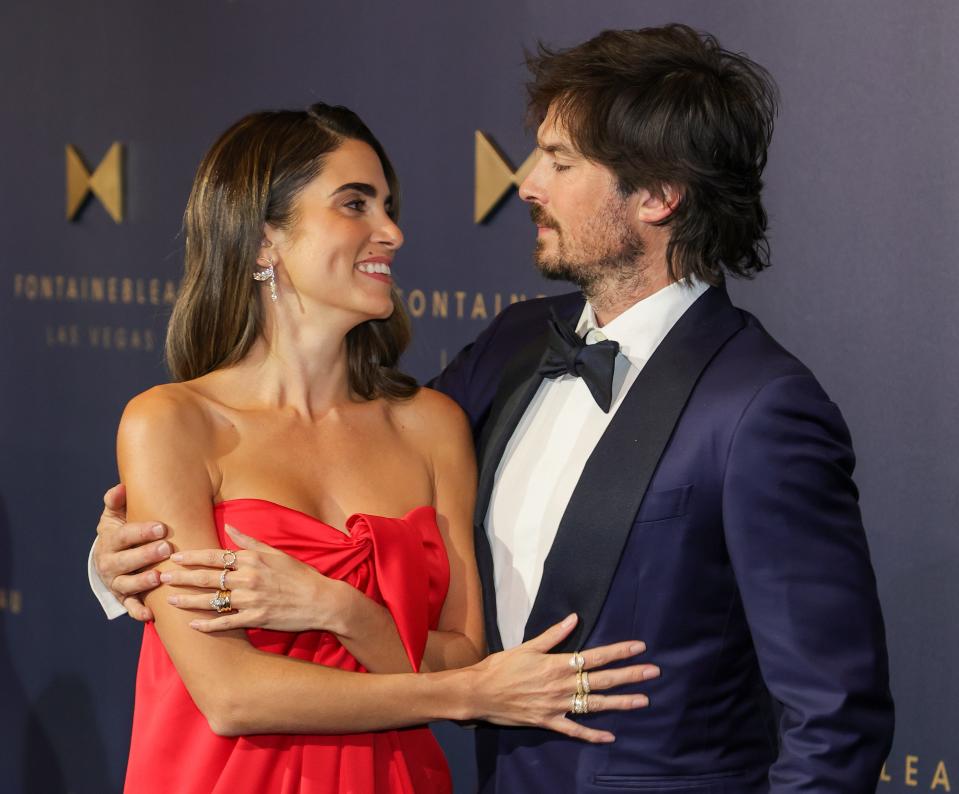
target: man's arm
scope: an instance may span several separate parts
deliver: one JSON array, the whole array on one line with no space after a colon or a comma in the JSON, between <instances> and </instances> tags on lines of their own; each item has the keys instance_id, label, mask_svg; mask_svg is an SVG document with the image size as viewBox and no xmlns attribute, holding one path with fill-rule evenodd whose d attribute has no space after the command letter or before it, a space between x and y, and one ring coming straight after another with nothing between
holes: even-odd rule
<instances>
[{"instance_id":1,"label":"man's arm","mask_svg":"<svg viewBox=\"0 0 959 794\"><path fill-rule=\"evenodd\" d=\"M507 307L493 319L483 332L472 342L466 345L442 371L439 375L429 381L426 385L445 394L457 402L467 415L474 437L478 437L479 431L486 416L495 391L495 382L490 382L489 375L499 376L502 371L498 368L487 373L480 365L484 355L502 327L511 307Z\"/></svg>"},{"instance_id":2,"label":"man's arm","mask_svg":"<svg viewBox=\"0 0 959 794\"><path fill-rule=\"evenodd\" d=\"M893 715L883 621L852 476L854 461L848 430L838 410L810 374L779 378L765 385L743 413L730 448L723 491L723 517L727 544L763 675L769 689L783 706L780 755L770 770L770 794L791 794L813 790L821 794L872 794L892 740Z\"/></svg>"},{"instance_id":3,"label":"man's arm","mask_svg":"<svg viewBox=\"0 0 959 794\"><path fill-rule=\"evenodd\" d=\"M157 571L143 569L169 557L171 551L169 543L163 540L167 532L166 527L156 521L126 523L126 488L122 485L116 485L104 494L104 509L97 528L97 535L88 557L88 578L92 589L108 618L113 619L127 613L139 622L153 620L153 612L143 603L142 594L156 587L159 583Z\"/></svg>"}]
</instances>

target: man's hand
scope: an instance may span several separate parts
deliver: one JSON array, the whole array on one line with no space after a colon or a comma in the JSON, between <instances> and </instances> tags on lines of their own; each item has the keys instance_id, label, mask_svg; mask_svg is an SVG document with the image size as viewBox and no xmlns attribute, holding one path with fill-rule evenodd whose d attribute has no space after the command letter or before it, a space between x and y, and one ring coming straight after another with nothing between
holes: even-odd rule
<instances>
[{"instance_id":1,"label":"man's hand","mask_svg":"<svg viewBox=\"0 0 959 794\"><path fill-rule=\"evenodd\" d=\"M159 586L159 574L154 570L141 572L145 567L169 557L172 551L169 543L162 539L166 534L166 526L157 522L126 523L126 500L125 487L121 484L113 487L104 496L104 510L99 521L93 559L98 576L124 606L133 619L143 622L154 620L152 612L143 602L140 594Z\"/></svg>"},{"instance_id":2,"label":"man's hand","mask_svg":"<svg viewBox=\"0 0 959 794\"><path fill-rule=\"evenodd\" d=\"M610 731L591 728L567 716L574 708L574 697L580 686L576 669L586 671L585 709L582 713L645 708L649 703L648 696L635 692L628 694L595 694L601 691L642 683L661 675L658 666L643 663L622 667L608 667L611 663L627 660L646 651L645 643L629 641L584 650L576 655L551 653L552 649L571 633L579 618L574 614L523 644L492 655L463 672L472 672L474 679L468 691L472 700L468 710L469 718L478 718L500 725L541 727L589 742L600 743L612 742L616 738ZM573 666L574 656L580 656L580 667Z\"/></svg>"}]
</instances>

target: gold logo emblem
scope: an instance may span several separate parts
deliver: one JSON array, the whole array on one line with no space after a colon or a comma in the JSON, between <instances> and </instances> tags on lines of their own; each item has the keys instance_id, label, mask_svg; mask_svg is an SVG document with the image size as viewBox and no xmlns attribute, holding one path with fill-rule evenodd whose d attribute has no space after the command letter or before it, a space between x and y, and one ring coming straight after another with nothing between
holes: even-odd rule
<instances>
[{"instance_id":1,"label":"gold logo emblem","mask_svg":"<svg viewBox=\"0 0 959 794\"><path fill-rule=\"evenodd\" d=\"M479 131L475 131L475 183L474 222L478 224L485 220L512 187L518 187L534 167L539 152L534 151L516 171L489 137Z\"/></svg>"},{"instance_id":2,"label":"gold logo emblem","mask_svg":"<svg viewBox=\"0 0 959 794\"><path fill-rule=\"evenodd\" d=\"M0 611L7 611L13 614L20 614L22 610L22 593L17 590L9 590L0 588Z\"/></svg>"},{"instance_id":3,"label":"gold logo emblem","mask_svg":"<svg viewBox=\"0 0 959 794\"><path fill-rule=\"evenodd\" d=\"M90 191L96 196L116 223L122 222L123 212L122 145L118 142L114 142L95 170L91 173L75 148L69 143L66 147L66 218L71 221L76 215Z\"/></svg>"}]
</instances>

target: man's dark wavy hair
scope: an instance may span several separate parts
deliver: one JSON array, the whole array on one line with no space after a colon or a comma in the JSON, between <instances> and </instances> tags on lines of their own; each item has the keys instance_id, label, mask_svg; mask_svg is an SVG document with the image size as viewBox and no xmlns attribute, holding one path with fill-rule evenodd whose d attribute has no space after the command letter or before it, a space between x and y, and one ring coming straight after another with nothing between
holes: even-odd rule
<instances>
[{"instance_id":1,"label":"man's dark wavy hair","mask_svg":"<svg viewBox=\"0 0 959 794\"><path fill-rule=\"evenodd\" d=\"M767 216L761 201L762 177L778 105L778 88L766 70L743 55L723 50L713 36L698 33L685 25L674 24L666 27L604 32L582 44L566 50L552 50L540 44L536 53L526 55L532 78L528 84L528 122L534 127L542 122L551 107L578 151L586 158L609 168L616 175L620 191L626 196L641 187L661 195L665 186L677 187L680 199L672 214L661 223L672 227L666 257L671 277L676 281L693 276L712 285L721 284L725 273L748 278L769 265Z\"/></svg>"}]
</instances>

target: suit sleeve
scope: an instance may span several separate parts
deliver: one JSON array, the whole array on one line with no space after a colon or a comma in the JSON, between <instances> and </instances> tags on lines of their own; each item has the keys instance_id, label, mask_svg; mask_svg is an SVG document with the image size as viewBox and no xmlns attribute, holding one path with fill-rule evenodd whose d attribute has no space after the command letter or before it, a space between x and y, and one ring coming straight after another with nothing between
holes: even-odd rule
<instances>
[{"instance_id":1,"label":"suit sleeve","mask_svg":"<svg viewBox=\"0 0 959 794\"><path fill-rule=\"evenodd\" d=\"M484 356L503 325L503 321L509 311L507 306L487 327L475 340L463 348L441 373L425 385L439 391L456 401L468 416L474 437L478 436L479 430L485 420L500 371L488 365Z\"/></svg>"},{"instance_id":2,"label":"suit sleeve","mask_svg":"<svg viewBox=\"0 0 959 794\"><path fill-rule=\"evenodd\" d=\"M883 621L853 479L854 457L847 427L838 410L811 375L794 375L771 381L760 390L743 413L731 443L723 489L723 518L728 548L762 673L770 692L782 704L780 756L770 770L770 794L792 794L814 791L818 794L873 794L892 739L893 715Z\"/></svg>"}]
</instances>

